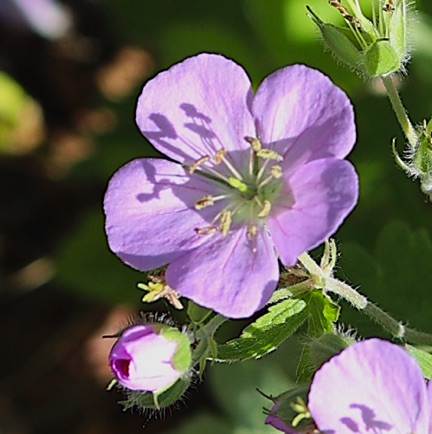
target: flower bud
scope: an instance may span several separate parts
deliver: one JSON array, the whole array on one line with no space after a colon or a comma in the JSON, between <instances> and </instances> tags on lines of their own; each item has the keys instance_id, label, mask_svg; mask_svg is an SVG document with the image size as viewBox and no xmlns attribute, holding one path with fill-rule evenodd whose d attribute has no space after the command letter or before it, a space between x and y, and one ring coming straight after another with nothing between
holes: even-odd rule
<instances>
[{"instance_id":1,"label":"flower bud","mask_svg":"<svg viewBox=\"0 0 432 434\"><path fill-rule=\"evenodd\" d=\"M327 333L315 339L312 339L309 344L310 358L315 368L319 368L321 365L332 357L340 352L347 347L355 342L354 338L346 335L330 333Z\"/></svg>"},{"instance_id":2,"label":"flower bud","mask_svg":"<svg viewBox=\"0 0 432 434\"><path fill-rule=\"evenodd\" d=\"M188 337L177 329L164 324L156 323L149 323L131 326L125 329L121 334L110 353L109 360L112 371L118 383L128 389L151 392L158 395L169 388L188 372L191 365L191 349Z\"/></svg>"},{"instance_id":3,"label":"flower bud","mask_svg":"<svg viewBox=\"0 0 432 434\"><path fill-rule=\"evenodd\" d=\"M309 386L299 386L293 388L274 399L274 403L266 418L265 423L268 424L281 431L288 434L297 434L302 431L311 424L310 415L305 404Z\"/></svg>"},{"instance_id":4,"label":"flower bud","mask_svg":"<svg viewBox=\"0 0 432 434\"><path fill-rule=\"evenodd\" d=\"M404 64L409 60L409 45L407 41L408 30L410 19L406 0L391 1L387 0L385 4L381 1L373 3L374 17L370 20L363 15L358 3L349 2L353 9L349 10L338 0L332 0L328 2L341 13L347 24L346 28L337 27L331 24L322 22L308 6L310 16L319 29L326 45L335 57L362 75L370 77L383 76L399 71L404 71Z\"/></svg>"},{"instance_id":5,"label":"flower bud","mask_svg":"<svg viewBox=\"0 0 432 434\"><path fill-rule=\"evenodd\" d=\"M395 147L395 141L393 141L393 151L397 164L405 171L407 175L416 179L419 179L422 192L427 195L428 199L432 202L432 118L428 123L425 119L422 126L418 128L418 140L414 147L409 144L405 152L406 157L405 160L400 157Z\"/></svg>"},{"instance_id":6,"label":"flower bud","mask_svg":"<svg viewBox=\"0 0 432 434\"><path fill-rule=\"evenodd\" d=\"M413 153L412 160L412 166L416 176L419 178L422 192L426 194L432 202L432 119L427 123L425 122L420 132L418 145Z\"/></svg>"}]
</instances>

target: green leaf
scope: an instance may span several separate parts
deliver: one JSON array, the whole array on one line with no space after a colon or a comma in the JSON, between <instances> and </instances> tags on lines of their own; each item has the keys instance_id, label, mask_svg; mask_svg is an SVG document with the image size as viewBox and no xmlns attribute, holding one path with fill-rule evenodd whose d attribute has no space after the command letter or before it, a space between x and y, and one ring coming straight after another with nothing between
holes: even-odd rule
<instances>
[{"instance_id":1,"label":"green leaf","mask_svg":"<svg viewBox=\"0 0 432 434\"><path fill-rule=\"evenodd\" d=\"M305 295L303 298L307 304L308 314L309 312L308 321L308 329L307 334L311 337L319 337L325 333L332 332L334 327L334 323L338 320L340 308L320 290L313 290Z\"/></svg>"},{"instance_id":2,"label":"green leaf","mask_svg":"<svg viewBox=\"0 0 432 434\"><path fill-rule=\"evenodd\" d=\"M307 304L308 318L307 337L316 338L328 333L334 332L334 323L338 320L340 308L320 290L313 290L302 297ZM297 368L296 375L298 382L304 382L310 380L316 368L312 360L309 346L305 342Z\"/></svg>"},{"instance_id":3,"label":"green leaf","mask_svg":"<svg viewBox=\"0 0 432 434\"><path fill-rule=\"evenodd\" d=\"M407 344L405 347L408 352L416 359L419 364L424 376L427 380L431 379L432 375L432 354L420 349Z\"/></svg>"},{"instance_id":4,"label":"green leaf","mask_svg":"<svg viewBox=\"0 0 432 434\"><path fill-rule=\"evenodd\" d=\"M305 301L298 299L290 299L269 307L268 312L256 321L245 328L240 337L218 346L218 350L216 360L222 362L232 362L261 357L276 349L279 345L300 327L300 325L308 318L308 313Z\"/></svg>"}]
</instances>

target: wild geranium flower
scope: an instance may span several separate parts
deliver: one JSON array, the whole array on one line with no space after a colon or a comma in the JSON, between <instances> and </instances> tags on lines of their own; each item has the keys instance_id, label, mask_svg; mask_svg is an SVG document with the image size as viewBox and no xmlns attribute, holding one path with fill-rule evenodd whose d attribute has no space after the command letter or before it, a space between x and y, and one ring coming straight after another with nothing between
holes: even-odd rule
<instances>
[{"instance_id":1,"label":"wild geranium flower","mask_svg":"<svg viewBox=\"0 0 432 434\"><path fill-rule=\"evenodd\" d=\"M189 370L191 362L191 353L190 344L186 335L173 327L157 323L135 325L127 328L123 331L111 350L109 357L109 362L113 373L117 381L123 386L130 390L157 392L167 389Z\"/></svg>"},{"instance_id":2,"label":"wild geranium flower","mask_svg":"<svg viewBox=\"0 0 432 434\"><path fill-rule=\"evenodd\" d=\"M340 434L369 433L403 434L408 433L427 434L432 432L432 388L431 383L427 386L417 362L402 348L389 342L378 339L369 339L352 345L323 365L315 374L309 394L308 408L320 432Z\"/></svg>"},{"instance_id":3,"label":"wild geranium flower","mask_svg":"<svg viewBox=\"0 0 432 434\"><path fill-rule=\"evenodd\" d=\"M343 159L353 147L355 136L353 109L346 95L321 73L305 66L295 65L280 69L263 80L255 95L246 72L233 61L215 54L200 54L184 61L159 74L145 85L137 103L136 122L144 136L170 160L152 158L136 159L123 166L111 179L105 197L106 229L110 248L127 264L144 272L169 263L165 276L167 285L198 304L233 318L247 317L265 305L276 287L279 278L278 257L285 266L293 266L300 254L318 245L335 231L355 205L358 194L358 179L352 165Z\"/></svg>"}]
</instances>

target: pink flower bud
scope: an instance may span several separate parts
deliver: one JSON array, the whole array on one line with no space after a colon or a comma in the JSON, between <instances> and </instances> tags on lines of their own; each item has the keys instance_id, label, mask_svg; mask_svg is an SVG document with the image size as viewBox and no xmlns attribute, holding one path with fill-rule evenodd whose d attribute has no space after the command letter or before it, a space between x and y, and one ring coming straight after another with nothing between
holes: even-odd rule
<instances>
[{"instance_id":1,"label":"pink flower bud","mask_svg":"<svg viewBox=\"0 0 432 434\"><path fill-rule=\"evenodd\" d=\"M143 324L132 326L124 330L110 352L109 360L111 368L116 379L120 384L129 389L152 392L157 392L167 389L183 375L190 368L191 352L187 337L178 330L163 324Z\"/></svg>"}]
</instances>

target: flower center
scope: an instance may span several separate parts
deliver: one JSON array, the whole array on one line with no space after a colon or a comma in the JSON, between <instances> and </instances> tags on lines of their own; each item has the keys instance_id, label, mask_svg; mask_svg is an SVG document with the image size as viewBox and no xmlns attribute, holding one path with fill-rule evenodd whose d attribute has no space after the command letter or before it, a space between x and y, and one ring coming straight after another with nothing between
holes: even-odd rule
<instances>
[{"instance_id":1,"label":"flower center","mask_svg":"<svg viewBox=\"0 0 432 434\"><path fill-rule=\"evenodd\" d=\"M272 149L264 148L258 138L244 137L250 146L246 159L242 159L242 163L247 160L243 166L243 170L238 170L230 159L230 156L225 149L218 150L212 160L208 155L200 158L188 167L189 173L205 177L215 182L216 188L220 194L212 195L208 194L197 200L194 206L198 211L211 206L220 201L224 201L224 206L222 210L216 213L209 226L195 229L198 234L207 234L219 231L225 236L233 226L241 224L247 225L249 238L255 238L259 227L265 224L265 220L272 210L272 204L279 194L281 187L282 167L278 164L284 158Z\"/></svg>"}]
</instances>

